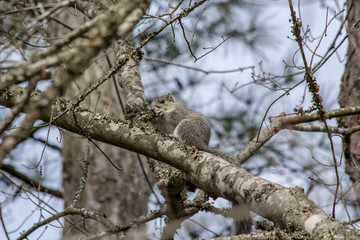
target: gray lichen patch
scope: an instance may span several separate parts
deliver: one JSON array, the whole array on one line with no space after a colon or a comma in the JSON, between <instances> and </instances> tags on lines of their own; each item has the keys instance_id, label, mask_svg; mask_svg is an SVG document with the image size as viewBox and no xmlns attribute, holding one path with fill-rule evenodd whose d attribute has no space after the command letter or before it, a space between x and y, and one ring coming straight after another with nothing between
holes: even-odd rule
<instances>
[{"instance_id":1,"label":"gray lichen patch","mask_svg":"<svg viewBox=\"0 0 360 240\"><path fill-rule=\"evenodd\" d=\"M257 202L261 202L265 200L264 197L265 196L270 196L272 192L273 192L277 189L271 184L261 184L254 192L252 196L253 200L255 200Z\"/></svg>"},{"instance_id":2,"label":"gray lichen patch","mask_svg":"<svg viewBox=\"0 0 360 240\"><path fill-rule=\"evenodd\" d=\"M67 100L64 98L60 98L55 102L55 106L57 106L59 111L63 111L67 109L71 108L72 104Z\"/></svg>"},{"instance_id":3,"label":"gray lichen patch","mask_svg":"<svg viewBox=\"0 0 360 240\"><path fill-rule=\"evenodd\" d=\"M110 127L105 129L105 130L110 131L117 131L119 129L119 125L113 122L111 122L107 125Z\"/></svg>"}]
</instances>

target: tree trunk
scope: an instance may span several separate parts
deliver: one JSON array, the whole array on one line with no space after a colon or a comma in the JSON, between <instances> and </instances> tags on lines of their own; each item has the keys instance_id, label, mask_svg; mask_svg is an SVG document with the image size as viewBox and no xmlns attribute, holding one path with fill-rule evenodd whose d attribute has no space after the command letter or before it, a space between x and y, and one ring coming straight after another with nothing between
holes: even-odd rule
<instances>
[{"instance_id":1,"label":"tree trunk","mask_svg":"<svg viewBox=\"0 0 360 240\"><path fill-rule=\"evenodd\" d=\"M136 154L111 145L95 142L106 154L111 160L115 166L121 167L121 171L114 168L104 156L92 143L88 144L88 140L79 138L79 135L73 137L65 131L64 138L63 161L63 177L64 203L65 207L71 204L75 195L76 188L80 180L82 173L82 161L84 161L86 153L90 146L89 165L89 170L85 189L76 207L83 207L87 209L105 214L108 219L121 225L129 222L136 217L146 214L149 188L145 181L144 174L141 170ZM84 237L78 228L85 229L93 233L104 230L102 225L94 221L83 223L80 217L71 217L71 222L65 222L64 239L76 237ZM97 105L104 110L106 103L102 101ZM109 89L106 92L109 97L111 84L108 84ZM77 227L73 227L71 223L78 223ZM108 110L117 106L108 107ZM116 101L111 102L116 104Z\"/></svg>"},{"instance_id":2,"label":"tree trunk","mask_svg":"<svg viewBox=\"0 0 360 240\"><path fill-rule=\"evenodd\" d=\"M64 203L65 208L72 204L82 173L83 160L89 162L85 189L75 207L81 207L104 214L108 219L120 225L128 223L138 216L145 215L147 210L147 202L150 191L137 155L129 151L103 143L95 142L111 161L113 166L99 149L85 137L73 134L67 131L63 131L63 181ZM123 111L115 89L119 88L111 78L81 102L81 106L91 109L95 112L104 113L115 119L124 118ZM114 54L101 53L99 57L89 66L80 66L87 70L68 87L65 98L74 99L94 82L104 76L110 68L106 58L109 57L109 62L114 63ZM85 220L78 216L66 217L63 239L78 239L104 230L104 226L93 220ZM81 13L72 9L59 16L60 21L75 29L85 16L80 17ZM61 36L67 32L62 26L54 25L50 34ZM130 239L144 239L145 230L144 226L142 229L136 229L130 234L137 234ZM91 126L80 126L84 129L93 127ZM150 173L145 163L146 174ZM121 171L117 170L113 165L120 167ZM108 239L116 239L115 235Z\"/></svg>"},{"instance_id":3,"label":"tree trunk","mask_svg":"<svg viewBox=\"0 0 360 240\"><path fill-rule=\"evenodd\" d=\"M341 88L338 100L341 107L358 106L360 103L360 33L358 21L360 16L360 1L347 0L348 12L348 29L347 29L349 40L346 68L342 79ZM344 155L346 160L346 170L354 184L353 188L356 194L357 201L360 203L360 132L356 132L343 138ZM353 116L343 117L338 119L339 126L349 128L359 125L359 115L351 115ZM353 25L357 23L357 26Z\"/></svg>"}]
</instances>

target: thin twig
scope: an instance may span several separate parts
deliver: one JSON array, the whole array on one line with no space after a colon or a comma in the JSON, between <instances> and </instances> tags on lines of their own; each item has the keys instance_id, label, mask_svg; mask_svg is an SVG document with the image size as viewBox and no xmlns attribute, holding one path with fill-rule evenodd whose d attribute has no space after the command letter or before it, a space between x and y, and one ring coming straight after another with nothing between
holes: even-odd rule
<instances>
[{"instance_id":1,"label":"thin twig","mask_svg":"<svg viewBox=\"0 0 360 240\"><path fill-rule=\"evenodd\" d=\"M85 155L85 158L83 162L82 163L82 172L78 185L77 189L75 193L74 198L70 206L71 207L75 207L77 202L79 201L81 195L85 188L87 176L88 174L89 159L90 153L90 147L88 143L87 148Z\"/></svg>"},{"instance_id":2,"label":"thin twig","mask_svg":"<svg viewBox=\"0 0 360 240\"><path fill-rule=\"evenodd\" d=\"M98 149L109 162L113 167L119 171L123 170L121 169L122 168L115 165L115 164L107 155L91 138L87 133L85 130L85 128L81 126L81 125L78 121L76 117L75 111L74 110L72 111L74 120L76 126L84 137L85 137Z\"/></svg>"},{"instance_id":3,"label":"thin twig","mask_svg":"<svg viewBox=\"0 0 360 240\"><path fill-rule=\"evenodd\" d=\"M248 69L253 69L254 67L255 66L239 67L235 69L225 70L205 70L203 69L177 63L170 61L156 58L152 58L144 56L143 55L143 59L149 61L153 61L168 64L192 70L201 72L205 74L218 74L231 73L240 71L241 72Z\"/></svg>"},{"instance_id":4,"label":"thin twig","mask_svg":"<svg viewBox=\"0 0 360 240\"><path fill-rule=\"evenodd\" d=\"M335 219L335 209L337 196L340 183L340 179L338 171L338 166L331 134L326 121L325 111L323 107L322 98L319 94L319 85L318 85L311 69L307 62L305 52L303 48L303 43L304 39L301 35L300 30L302 23L297 17L292 4L292 0L288 0L293 24L292 28L292 32L295 37L298 44L299 48L303 61L305 70L305 74L304 78L307 82L310 93L311 91L313 101L317 108L319 113L320 119L324 124L325 128L327 129L327 133L330 144L332 156L333 156L334 168L336 176L337 183L334 196L332 215Z\"/></svg>"},{"instance_id":5,"label":"thin twig","mask_svg":"<svg viewBox=\"0 0 360 240\"><path fill-rule=\"evenodd\" d=\"M214 51L224 43L228 40L236 35L236 33L234 33L229 36L225 38L222 39L224 40L217 45L218 46L212 47L211 46L211 50L202 55L198 58L197 58L195 62L199 60L209 54ZM205 47L204 49L206 49Z\"/></svg>"},{"instance_id":6,"label":"thin twig","mask_svg":"<svg viewBox=\"0 0 360 240\"><path fill-rule=\"evenodd\" d=\"M196 29L201 17L205 11L207 9L205 8L204 8L199 15L199 16L194 26L192 35L191 40L190 44L191 43L192 46L194 40Z\"/></svg>"},{"instance_id":7,"label":"thin twig","mask_svg":"<svg viewBox=\"0 0 360 240\"><path fill-rule=\"evenodd\" d=\"M101 214L94 212L81 208L74 208L71 207L67 208L63 211L55 214L50 217L43 220L35 224L25 232L21 234L21 236L17 238L17 240L21 240L26 239L29 235L40 227L50 223L51 222L55 220L57 220L68 215L79 215L85 218L90 218L98 221L108 228L112 229L115 225Z\"/></svg>"},{"instance_id":8,"label":"thin twig","mask_svg":"<svg viewBox=\"0 0 360 240\"><path fill-rule=\"evenodd\" d=\"M6 227L5 222L3 218L2 209L2 205L0 201L0 218L1 224L5 233L6 238L9 240L10 240L10 238Z\"/></svg>"},{"instance_id":9,"label":"thin twig","mask_svg":"<svg viewBox=\"0 0 360 240\"><path fill-rule=\"evenodd\" d=\"M259 128L258 131L257 137L257 141L259 140L260 134L261 129L265 121L267 115L270 110L271 107L279 100L283 97L289 94L290 91L294 89L298 86L304 82L304 80L303 80L301 81L300 81L286 91L273 101L268 107L264 115Z\"/></svg>"},{"instance_id":10,"label":"thin twig","mask_svg":"<svg viewBox=\"0 0 360 240\"><path fill-rule=\"evenodd\" d=\"M326 37L327 30L331 23L338 15L342 14L345 10L343 10L339 12L332 17L328 23L326 18L326 23L325 28L316 46L314 51L313 52L310 63L309 67L312 68L313 61L316 53L318 49L319 48L323 38L324 38L325 35ZM326 17L328 16L328 10L327 12Z\"/></svg>"},{"instance_id":11,"label":"thin twig","mask_svg":"<svg viewBox=\"0 0 360 240\"><path fill-rule=\"evenodd\" d=\"M16 170L14 166L4 163L1 165L1 169L5 171L15 177L19 179L27 184L31 186L37 186L42 185L36 180L34 180L28 177L27 175L20 172ZM53 189L50 189L43 186L41 186L41 188L39 190L45 193L48 193L54 196L59 198L63 198L63 195L61 191Z\"/></svg>"},{"instance_id":12,"label":"thin twig","mask_svg":"<svg viewBox=\"0 0 360 240\"><path fill-rule=\"evenodd\" d=\"M186 36L185 30L180 18L178 21L179 21L179 24L182 30L183 35L187 45L190 53L192 57L196 60L193 62L196 62L198 60L194 53L193 52L191 47L191 43L188 40Z\"/></svg>"},{"instance_id":13,"label":"thin twig","mask_svg":"<svg viewBox=\"0 0 360 240\"><path fill-rule=\"evenodd\" d=\"M136 153L137 158L142 171L144 175L146 181L157 202L157 204L161 205L161 202L155 191L154 192L153 184L151 183L147 173L146 173L143 162L142 161L141 157L139 153Z\"/></svg>"}]
</instances>

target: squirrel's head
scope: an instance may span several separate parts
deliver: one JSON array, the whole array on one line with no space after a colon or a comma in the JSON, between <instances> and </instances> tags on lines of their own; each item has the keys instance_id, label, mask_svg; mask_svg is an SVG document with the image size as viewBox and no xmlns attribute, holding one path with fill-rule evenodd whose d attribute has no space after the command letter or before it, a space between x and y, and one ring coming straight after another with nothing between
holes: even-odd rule
<instances>
[{"instance_id":1,"label":"squirrel's head","mask_svg":"<svg viewBox=\"0 0 360 240\"><path fill-rule=\"evenodd\" d=\"M172 107L174 103L177 103L176 99L175 99L171 93L167 93L169 94L165 95L153 100L151 104L151 109L161 108L162 109L167 110Z\"/></svg>"}]
</instances>

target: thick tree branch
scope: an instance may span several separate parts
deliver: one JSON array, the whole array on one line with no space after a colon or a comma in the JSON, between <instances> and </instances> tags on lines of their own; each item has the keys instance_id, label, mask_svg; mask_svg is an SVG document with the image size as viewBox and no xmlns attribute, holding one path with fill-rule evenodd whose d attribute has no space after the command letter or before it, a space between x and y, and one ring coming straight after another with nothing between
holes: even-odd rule
<instances>
[{"instance_id":1,"label":"thick tree branch","mask_svg":"<svg viewBox=\"0 0 360 240\"><path fill-rule=\"evenodd\" d=\"M206 240L247 240L251 239L252 240L257 240L278 239L296 239L309 240L313 240L313 238L309 236L310 235L305 232L294 232L290 233L282 230L277 230L273 231L255 232L248 234L241 234L241 235L225 237L209 238ZM201 238L197 238L193 240L201 240Z\"/></svg>"},{"instance_id":2,"label":"thick tree branch","mask_svg":"<svg viewBox=\"0 0 360 240\"><path fill-rule=\"evenodd\" d=\"M125 64L122 68L117 75L117 79L119 83L123 90L125 102L125 115L126 119L130 120L134 117L139 115L143 111L146 109L146 103L144 91L144 88L142 84L140 75L137 64L140 62L139 56L133 55ZM134 49L131 36L125 36L117 41L114 47L115 52L117 61L120 61L125 58L129 52L134 52Z\"/></svg>"},{"instance_id":3,"label":"thick tree branch","mask_svg":"<svg viewBox=\"0 0 360 240\"><path fill-rule=\"evenodd\" d=\"M252 211L272 221L276 222L283 228L291 231L298 230L303 230L314 236L321 238L337 237L353 239L359 237L359 233L352 232L339 222L329 217L324 211L311 201L307 199L301 188L289 189L255 176L217 156L194 149L178 142L169 137L163 137L153 132L152 128L133 126L123 122L111 119L107 116L91 112L79 107L72 113L65 114L53 124L79 134L80 130L76 127L74 118L81 124L88 135L94 139L128 149L162 161L181 170L192 183L214 197L222 197L236 203L245 204ZM11 107L25 90L17 85L8 91L12 91L11 96L3 92L0 96L0 104ZM58 100L52 107L54 117L68 107L70 103L64 100ZM339 114L358 112L358 108L334 110L328 117L335 117L335 111ZM44 109L41 118L46 122L50 121L50 109ZM308 119L315 118L317 114L312 114L311 117L301 116L297 119L284 117L290 121L298 123L300 118ZM288 123L280 120L278 126ZM32 101L36 101L36 93L32 97Z\"/></svg>"}]
</instances>

